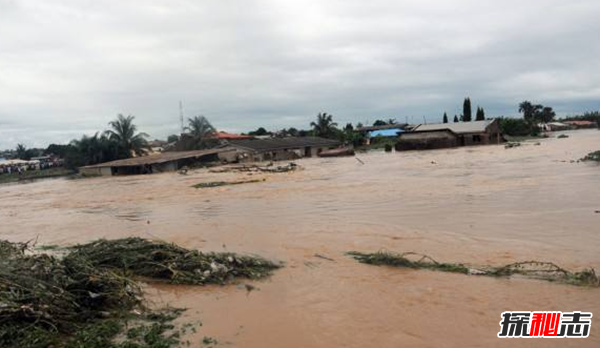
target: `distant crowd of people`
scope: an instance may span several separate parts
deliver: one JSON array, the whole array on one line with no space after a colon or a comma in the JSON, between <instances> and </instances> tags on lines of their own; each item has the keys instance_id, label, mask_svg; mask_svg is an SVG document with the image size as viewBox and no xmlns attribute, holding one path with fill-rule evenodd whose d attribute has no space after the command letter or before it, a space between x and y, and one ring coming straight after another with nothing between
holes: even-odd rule
<instances>
[{"instance_id":1,"label":"distant crowd of people","mask_svg":"<svg viewBox=\"0 0 600 348\"><path fill-rule=\"evenodd\" d=\"M20 161L10 161L0 162L0 174L12 174L17 173L20 175L27 171L42 170L58 167L62 167L64 163L62 159L51 159L49 160L42 160Z\"/></svg>"}]
</instances>

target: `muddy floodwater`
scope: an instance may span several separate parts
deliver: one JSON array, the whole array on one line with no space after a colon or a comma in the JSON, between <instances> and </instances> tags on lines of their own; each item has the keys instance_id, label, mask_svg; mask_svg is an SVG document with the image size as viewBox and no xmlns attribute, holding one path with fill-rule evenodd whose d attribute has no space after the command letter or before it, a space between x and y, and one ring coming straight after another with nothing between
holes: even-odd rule
<instances>
[{"instance_id":1,"label":"muddy floodwater","mask_svg":"<svg viewBox=\"0 0 600 348\"><path fill-rule=\"evenodd\" d=\"M257 288L249 292L241 285L203 287L152 285L147 290L154 303L189 308L180 321L202 321L203 327L186 337L197 348L205 335L216 338L220 345L249 348L286 347L600 347L600 290L527 279L502 279L362 265L344 255L345 251L413 251L428 254L441 261L496 265L527 260L548 260L575 271L590 267L600 270L600 192L600 165L570 162L600 148L599 130L568 132L569 139L542 139L539 146L530 141L519 147L488 146L418 152L358 154L364 165L354 158L308 159L297 161L304 170L281 174L210 173L206 170L193 171L186 176L175 173L79 180L52 180L0 186L0 238L18 242L38 238L38 244L70 245L95 239L134 236L158 238L195 249L258 254L287 264L267 280L249 282ZM498 339L500 313L506 311L590 311L595 313L589 339ZM266 178L265 182L205 189L191 187L199 182L256 179Z\"/></svg>"}]
</instances>

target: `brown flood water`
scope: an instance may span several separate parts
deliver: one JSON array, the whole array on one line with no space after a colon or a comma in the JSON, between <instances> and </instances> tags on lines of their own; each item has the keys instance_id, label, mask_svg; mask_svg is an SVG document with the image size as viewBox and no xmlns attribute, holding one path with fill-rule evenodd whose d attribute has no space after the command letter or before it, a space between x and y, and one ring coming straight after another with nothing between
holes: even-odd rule
<instances>
[{"instance_id":1,"label":"brown flood water","mask_svg":"<svg viewBox=\"0 0 600 348\"><path fill-rule=\"evenodd\" d=\"M181 321L203 321L203 328L187 337L197 347L205 335L217 338L221 344L247 348L282 347L594 347L600 347L600 324L594 322L588 339L498 339L500 313L507 310L590 311L600 318L600 290L522 279L499 279L361 265L343 255L348 250L375 251L382 249L427 253L438 260L497 265L529 259L549 260L570 269L600 268L600 198L600 165L568 162L600 148L600 131L569 132L569 139L543 139L540 146L528 145L506 150L501 145L420 152L359 154L364 166L353 158L298 160L305 169L294 173L254 176L267 178L267 182L209 189L193 189L191 185L205 181L247 178L246 174L218 174L200 170L186 176L174 174L80 180L51 180L22 185L0 186L0 238L21 242L39 236L39 244L70 244L98 239L131 236L156 237L192 248L257 254L286 262L287 266L265 281L252 282L259 290L249 293L235 285L223 287L151 286L148 291L153 302L189 308ZM319 258L315 254L333 258L335 262Z\"/></svg>"}]
</instances>

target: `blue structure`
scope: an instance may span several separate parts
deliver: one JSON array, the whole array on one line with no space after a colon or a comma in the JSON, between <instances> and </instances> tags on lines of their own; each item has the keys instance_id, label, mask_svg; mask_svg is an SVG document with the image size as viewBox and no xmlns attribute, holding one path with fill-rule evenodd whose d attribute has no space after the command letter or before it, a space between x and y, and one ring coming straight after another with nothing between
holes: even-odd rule
<instances>
[{"instance_id":1,"label":"blue structure","mask_svg":"<svg viewBox=\"0 0 600 348\"><path fill-rule=\"evenodd\" d=\"M399 128L392 128L390 129L375 130L370 132L369 133L369 137L373 138L378 136L385 137L396 137L401 133L405 132L403 129Z\"/></svg>"}]
</instances>

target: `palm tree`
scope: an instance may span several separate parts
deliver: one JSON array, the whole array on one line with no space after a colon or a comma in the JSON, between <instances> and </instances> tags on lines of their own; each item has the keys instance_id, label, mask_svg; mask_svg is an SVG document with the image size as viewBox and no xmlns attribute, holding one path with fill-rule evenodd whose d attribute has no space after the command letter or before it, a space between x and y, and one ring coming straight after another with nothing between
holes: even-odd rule
<instances>
[{"instance_id":1,"label":"palm tree","mask_svg":"<svg viewBox=\"0 0 600 348\"><path fill-rule=\"evenodd\" d=\"M119 113L116 120L108 122L112 129L105 132L110 140L114 141L118 144L120 152L119 157L123 157L127 158L132 157L132 153L138 156L144 155L149 146L145 138L149 135L142 132L136 134L137 128L133 123L135 117L131 115L126 117Z\"/></svg>"},{"instance_id":2,"label":"palm tree","mask_svg":"<svg viewBox=\"0 0 600 348\"><path fill-rule=\"evenodd\" d=\"M15 151L18 159L26 159L27 155L27 150L24 144L18 144Z\"/></svg>"},{"instance_id":3,"label":"palm tree","mask_svg":"<svg viewBox=\"0 0 600 348\"><path fill-rule=\"evenodd\" d=\"M188 131L195 141L195 146L198 148L204 148L208 147L208 140L213 137L216 132L215 128L204 116L200 115L201 116L195 116L192 118L188 118L188 126L184 129Z\"/></svg>"},{"instance_id":4,"label":"palm tree","mask_svg":"<svg viewBox=\"0 0 600 348\"><path fill-rule=\"evenodd\" d=\"M319 136L327 138L334 137L336 128L338 123L333 122L333 116L326 113L319 113L317 117L317 121L310 124L316 136Z\"/></svg>"}]
</instances>

